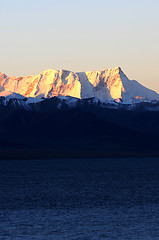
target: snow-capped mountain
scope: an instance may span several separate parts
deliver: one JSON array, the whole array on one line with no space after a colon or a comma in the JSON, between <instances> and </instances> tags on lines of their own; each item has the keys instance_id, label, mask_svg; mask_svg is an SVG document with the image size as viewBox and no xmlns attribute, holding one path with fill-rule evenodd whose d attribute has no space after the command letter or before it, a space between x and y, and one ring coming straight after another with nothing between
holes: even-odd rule
<instances>
[{"instance_id":1,"label":"snow-capped mountain","mask_svg":"<svg viewBox=\"0 0 159 240\"><path fill-rule=\"evenodd\" d=\"M141 102L155 100L159 100L159 94L143 86L136 81L132 80L129 80L120 67L112 69L106 69L102 71L95 71L75 73L70 71L64 70L47 70L36 76L18 77L9 77L2 73L0 73L0 96L15 98L19 98L21 94L22 97L29 98L27 102L36 102L42 98L48 98L56 96L69 96L80 99L93 98L105 103L114 101L119 102L128 103ZM7 92L13 92L11 95Z\"/></svg>"},{"instance_id":2,"label":"snow-capped mountain","mask_svg":"<svg viewBox=\"0 0 159 240\"><path fill-rule=\"evenodd\" d=\"M120 68L117 68L100 71L75 73L62 70L59 71L51 70L46 71L36 76L20 77L9 77L1 73L0 78L0 159L25 158L29 159L38 158L48 158L67 157L71 158L80 157L97 157L142 156L159 156L158 146L159 130L159 95L155 92L146 88L134 80L129 80Z\"/></svg>"}]
</instances>

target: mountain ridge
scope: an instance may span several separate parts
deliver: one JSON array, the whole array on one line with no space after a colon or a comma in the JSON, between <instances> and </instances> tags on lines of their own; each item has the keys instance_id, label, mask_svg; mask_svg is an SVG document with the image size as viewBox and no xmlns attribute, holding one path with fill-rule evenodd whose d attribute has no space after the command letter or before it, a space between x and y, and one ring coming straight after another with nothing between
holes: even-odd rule
<instances>
[{"instance_id":1,"label":"mountain ridge","mask_svg":"<svg viewBox=\"0 0 159 240\"><path fill-rule=\"evenodd\" d=\"M144 87L136 81L129 80L121 68L117 68L100 71L74 73L66 70L47 70L36 76L20 77L9 77L0 73L0 159L20 159L24 158L28 159L51 158L85 158L143 156L159 156L158 146L159 128L159 101L152 98L158 98L158 94Z\"/></svg>"},{"instance_id":2,"label":"mountain ridge","mask_svg":"<svg viewBox=\"0 0 159 240\"><path fill-rule=\"evenodd\" d=\"M69 96L81 99L90 98L94 97L103 102L108 102L115 101L127 103L131 103L135 99L138 101L143 101L146 99L154 100L155 99L159 100L159 96L156 92L145 87L136 81L134 80L129 80L125 74L120 67L117 67L113 69L105 69L101 71L74 72L67 70L54 70L50 69L42 72L39 74L34 76L32 75L24 77L10 77L4 74L5 73L0 73L0 93L4 91L16 93L28 98L31 97L35 97L41 99L42 97L46 98L62 96Z\"/></svg>"}]
</instances>

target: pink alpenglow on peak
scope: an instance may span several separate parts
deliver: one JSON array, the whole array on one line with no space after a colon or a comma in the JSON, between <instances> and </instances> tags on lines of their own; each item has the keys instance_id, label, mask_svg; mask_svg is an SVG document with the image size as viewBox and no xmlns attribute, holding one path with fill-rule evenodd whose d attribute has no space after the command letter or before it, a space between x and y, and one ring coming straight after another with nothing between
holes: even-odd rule
<instances>
[{"instance_id":1,"label":"pink alpenglow on peak","mask_svg":"<svg viewBox=\"0 0 159 240\"><path fill-rule=\"evenodd\" d=\"M15 94L19 94L26 98L32 97L45 98L57 96L69 96L81 99L90 98L94 98L98 99L103 102L119 101L119 99L124 103L128 103L134 101L135 98L137 101L145 99L154 100L159 100L159 94L145 87L136 81L132 80L129 80L120 67L112 69L105 69L101 71L77 72L77 73L65 70L48 70L41 73L35 76L21 77L9 77L2 73L0 73L0 92L1 96L5 93L9 92L13 92Z\"/></svg>"}]
</instances>

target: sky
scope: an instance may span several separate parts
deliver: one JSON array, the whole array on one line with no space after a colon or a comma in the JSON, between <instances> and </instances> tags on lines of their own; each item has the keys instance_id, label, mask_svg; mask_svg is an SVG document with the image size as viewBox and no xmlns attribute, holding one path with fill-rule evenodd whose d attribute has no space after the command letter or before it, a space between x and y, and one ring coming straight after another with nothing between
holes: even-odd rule
<instances>
[{"instance_id":1,"label":"sky","mask_svg":"<svg viewBox=\"0 0 159 240\"><path fill-rule=\"evenodd\" d=\"M65 69L77 72L84 71L102 70L108 68L112 68L120 66L129 79L135 79L145 86L159 92L159 0L91 0L82 0L78 1L68 0L13 0L0 0L0 71L10 76L18 76L35 75L47 69Z\"/></svg>"}]
</instances>

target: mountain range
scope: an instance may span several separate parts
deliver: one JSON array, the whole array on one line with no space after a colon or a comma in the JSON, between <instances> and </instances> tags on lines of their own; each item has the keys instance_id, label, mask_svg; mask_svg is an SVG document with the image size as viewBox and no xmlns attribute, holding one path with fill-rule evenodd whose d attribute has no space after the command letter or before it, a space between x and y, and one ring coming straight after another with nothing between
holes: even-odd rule
<instances>
[{"instance_id":1,"label":"mountain range","mask_svg":"<svg viewBox=\"0 0 159 240\"><path fill-rule=\"evenodd\" d=\"M9 77L2 73L0 75L0 159L61 158L109 157L146 156L159 156L158 144L159 134L159 96L156 92L146 88L134 80L129 80L120 68L106 70L82 73L75 73L63 70L48 70L36 76L20 77Z\"/></svg>"},{"instance_id":2,"label":"mountain range","mask_svg":"<svg viewBox=\"0 0 159 240\"><path fill-rule=\"evenodd\" d=\"M69 96L80 99L93 98L106 103L114 101L118 102L122 102L126 104L137 102L156 100L159 100L159 94L143 86L134 80L129 80L120 67L112 69L106 69L102 71L83 72L75 73L70 71L64 70L48 70L41 73L36 76L18 77L10 77L0 72L0 96L9 97L13 94L12 98L19 98L21 94L24 97L29 98L31 97L39 99L44 98L58 97L63 96ZM15 94L20 94L16 96Z\"/></svg>"}]
</instances>

